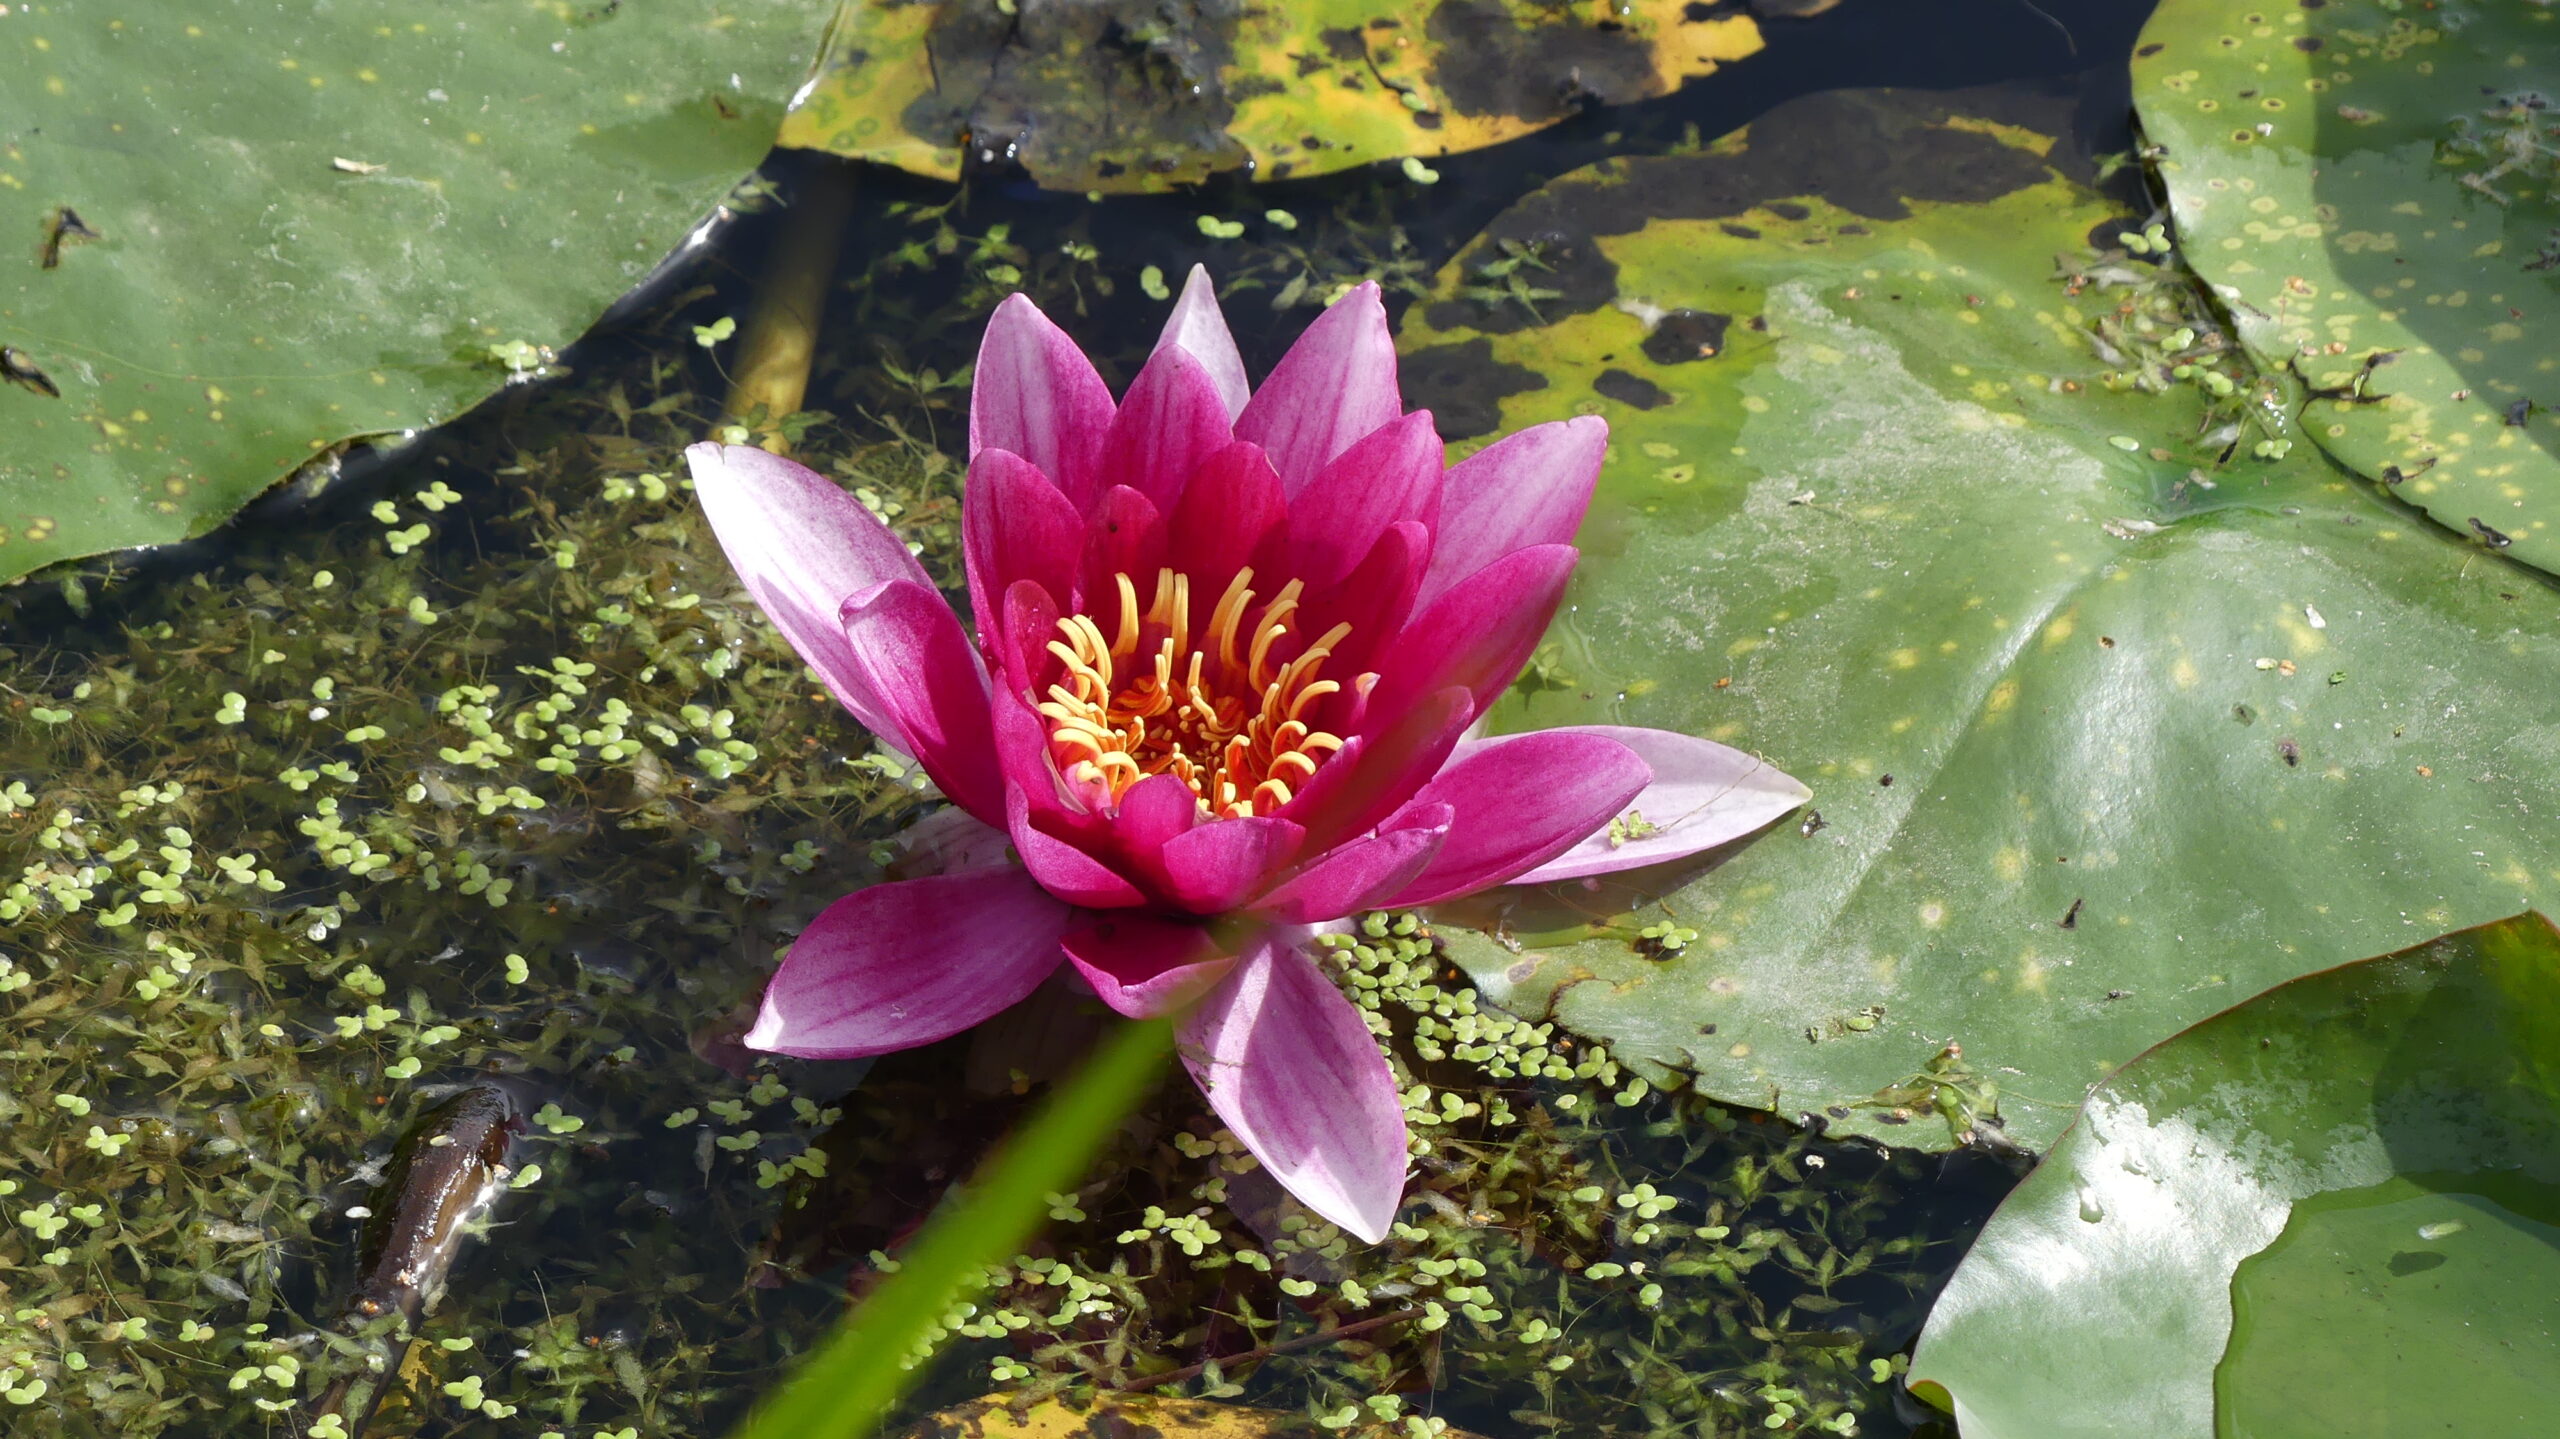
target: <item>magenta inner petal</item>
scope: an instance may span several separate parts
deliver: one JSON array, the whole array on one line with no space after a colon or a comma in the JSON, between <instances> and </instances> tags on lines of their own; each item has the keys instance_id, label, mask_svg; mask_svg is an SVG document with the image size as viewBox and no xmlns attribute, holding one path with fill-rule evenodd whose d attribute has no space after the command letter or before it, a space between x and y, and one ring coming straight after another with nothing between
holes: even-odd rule
<instances>
[{"instance_id":1,"label":"magenta inner petal","mask_svg":"<svg viewBox=\"0 0 2560 1439\"><path fill-rule=\"evenodd\" d=\"M1323 466L1355 441L1397 418L1401 411L1394 346L1376 283L1367 281L1332 306L1306 330L1248 402L1235 424L1236 437L1256 442L1267 449L1291 496L1313 479Z\"/></svg>"},{"instance_id":2,"label":"magenta inner petal","mask_svg":"<svg viewBox=\"0 0 2560 1439\"><path fill-rule=\"evenodd\" d=\"M1073 843L1043 831L1032 818L1029 802L1018 784L1007 784L1008 830L1025 866L1042 887L1063 901L1090 909L1122 909L1143 906L1146 896L1131 882Z\"/></svg>"},{"instance_id":3,"label":"magenta inner petal","mask_svg":"<svg viewBox=\"0 0 2560 1439\"><path fill-rule=\"evenodd\" d=\"M1440 507L1443 449L1427 411L1415 411L1357 439L1289 497L1289 571L1315 590L1333 586L1353 570L1388 526L1400 520L1432 521Z\"/></svg>"},{"instance_id":4,"label":"magenta inner petal","mask_svg":"<svg viewBox=\"0 0 2560 1439\"><path fill-rule=\"evenodd\" d=\"M1452 467L1447 473L1431 568L1422 590L1424 605L1495 560L1522 548L1571 542L1588 509L1607 445L1606 421L1586 416L1535 426L1495 442Z\"/></svg>"},{"instance_id":5,"label":"magenta inner petal","mask_svg":"<svg viewBox=\"0 0 2560 1439\"><path fill-rule=\"evenodd\" d=\"M1204 823L1169 841L1160 852L1160 882L1165 898L1184 910L1199 914L1216 914L1234 908L1261 890L1272 876L1295 860L1304 839L1304 830L1288 820L1267 816L1245 816Z\"/></svg>"},{"instance_id":6,"label":"magenta inner petal","mask_svg":"<svg viewBox=\"0 0 2560 1439\"><path fill-rule=\"evenodd\" d=\"M1234 957L1221 951L1206 926L1137 915L1111 917L1068 933L1062 942L1065 955L1102 1001L1117 1012L1133 1018L1148 1018L1174 1011L1196 1000L1232 968Z\"/></svg>"},{"instance_id":7,"label":"magenta inner petal","mask_svg":"<svg viewBox=\"0 0 2560 1439\"><path fill-rule=\"evenodd\" d=\"M1415 801L1380 833L1351 841L1308 863L1254 905L1256 909L1290 923L1321 923L1374 908L1424 874L1451 835L1453 812L1449 805Z\"/></svg>"},{"instance_id":8,"label":"magenta inner petal","mask_svg":"<svg viewBox=\"0 0 2560 1439\"><path fill-rule=\"evenodd\" d=\"M1026 581L1037 585L1060 603L1073 594L1077 560L1084 547L1083 522L1072 503L1030 462L1005 450L982 450L971 465L963 496L964 556L970 599L982 631L993 630L998 606L1012 585Z\"/></svg>"},{"instance_id":9,"label":"magenta inner petal","mask_svg":"<svg viewBox=\"0 0 2560 1439\"><path fill-rule=\"evenodd\" d=\"M1200 361L1182 347L1164 347L1155 352L1125 395L1103 447L1102 474L1140 490L1162 511L1174 508L1189 477L1206 458L1233 442L1232 422L1216 384Z\"/></svg>"}]
</instances>

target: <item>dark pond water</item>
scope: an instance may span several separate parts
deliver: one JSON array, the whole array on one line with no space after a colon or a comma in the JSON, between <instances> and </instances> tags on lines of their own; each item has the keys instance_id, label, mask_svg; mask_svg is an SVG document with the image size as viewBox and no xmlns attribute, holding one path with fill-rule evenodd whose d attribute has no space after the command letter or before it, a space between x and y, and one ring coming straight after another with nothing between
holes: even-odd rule
<instances>
[{"instance_id":1,"label":"dark pond water","mask_svg":"<svg viewBox=\"0 0 2560 1439\"><path fill-rule=\"evenodd\" d=\"M142 1269L105 1251L0 1282L10 1304L74 1306L99 1290L182 1339L90 1366L32 1434L282 1434L292 1384L236 1374L288 1357L313 1371L360 1362L320 1341L358 1277L367 1210L400 1135L457 1085L497 1083L524 1120L508 1162L544 1173L500 1197L370 1433L717 1435L982 1153L1075 1030L1007 1033L856 1066L752 1067L733 1037L771 955L827 899L883 873L918 800L806 686L730 585L670 475L679 446L713 426L725 377L692 328L743 311L776 229L773 213L744 216L707 255L563 357L564 377L514 390L397 455L356 459L325 493L282 496L200 545L0 599L0 661L19 697L67 707L70 722L13 729L0 765L90 816L95 851L184 829L272 879L144 930L66 916L29 939L76 999L24 1024L0 1058L18 1092L78 1094L143 1120L128 1156L29 1163L37 1181L128 1195L127 1229L159 1234ZM1435 1065L1428 1083L1491 1112L1453 1119L1422 1175L1431 1211L1383 1255L1296 1245L1258 1175L1225 1176L1189 1092L1162 1097L989 1310L1021 1317L1011 1336L954 1344L924 1386L930 1404L1057 1372L1152 1383L1217 1362L1185 1388L1328 1415L1377 1393L1488 1435L1822 1432L1941 1433L1888 1382L1934 1291L2016 1172L1994 1155L1889 1155L1690 1098L1593 1083L1530 1089ZM1852 0L1818 19L1766 22L1767 51L1661 102L1586 114L1527 141L1443 161L1428 189L1371 175L1093 202L984 172L958 188L861 170L802 454L873 492L949 577L966 365L988 304L1019 282L1123 379L1151 342L1162 310L1131 281L1139 265L1217 270L1250 367L1265 368L1315 311L1269 303L1299 276L1381 275L1397 312L1483 223L1544 180L1600 158L1709 141L1821 91L1888 85L2070 98L2080 159L2129 146L2123 69L2146 4ZM1475 1280L1491 1319L1297 1346L1319 1329L1420 1306L1417 1264ZM1225 1178L1226 1251L1261 1245L1299 1293L1240 1260L1198 1264L1145 1211L1189 1212ZM1278 207L1301 223L1211 242L1196 220ZM192 990L134 997L170 943L195 957ZM1660 1201L1666 1235L1631 1247L1602 1220ZM786 154L768 172L781 194L846 177ZM1410 1002L1427 1010L1450 975L1416 949ZM537 810L508 793L539 770L562 794ZM11 871L62 849L10 840Z\"/></svg>"}]
</instances>

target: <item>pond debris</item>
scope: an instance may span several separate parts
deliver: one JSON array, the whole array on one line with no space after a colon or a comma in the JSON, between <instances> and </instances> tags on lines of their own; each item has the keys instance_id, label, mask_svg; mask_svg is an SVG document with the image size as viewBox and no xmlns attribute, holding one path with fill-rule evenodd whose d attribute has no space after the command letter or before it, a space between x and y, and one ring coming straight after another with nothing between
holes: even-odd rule
<instances>
[{"instance_id":1,"label":"pond debris","mask_svg":"<svg viewBox=\"0 0 2560 1439\"><path fill-rule=\"evenodd\" d=\"M62 206L53 211L48 220L40 264L43 269L50 270L59 267L65 244L78 244L104 239L103 235L86 223L76 210L68 206Z\"/></svg>"},{"instance_id":2,"label":"pond debris","mask_svg":"<svg viewBox=\"0 0 2560 1439\"><path fill-rule=\"evenodd\" d=\"M14 347L0 346L0 380L20 387L47 398L60 399L61 391L48 374L23 351Z\"/></svg>"},{"instance_id":3,"label":"pond debris","mask_svg":"<svg viewBox=\"0 0 2560 1439\"><path fill-rule=\"evenodd\" d=\"M335 1379L312 1406L311 1436L329 1429L342 1436L360 1435L409 1350L417 1321L437 1303L468 1231L509 1187L507 1155L525 1120L511 1093L500 1085L480 1084L464 1088L428 1109L401 1140L368 1207L355 1283L335 1326L337 1336L375 1351L364 1356L361 1368Z\"/></svg>"}]
</instances>

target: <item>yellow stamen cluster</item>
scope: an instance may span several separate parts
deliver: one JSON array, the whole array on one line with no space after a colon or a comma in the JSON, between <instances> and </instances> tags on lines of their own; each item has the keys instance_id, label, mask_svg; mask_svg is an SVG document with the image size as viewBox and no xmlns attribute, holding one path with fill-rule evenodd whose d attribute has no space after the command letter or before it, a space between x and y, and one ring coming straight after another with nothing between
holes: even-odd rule
<instances>
[{"instance_id":1,"label":"yellow stamen cluster","mask_svg":"<svg viewBox=\"0 0 2560 1439\"><path fill-rule=\"evenodd\" d=\"M1127 574L1117 576L1118 616L1111 638L1086 614L1059 620L1060 637L1046 646L1065 668L1037 709L1049 722L1053 754L1071 783L1106 785L1113 804L1142 779L1167 772L1181 777L1208 813L1220 818L1272 813L1344 742L1308 723L1309 711L1343 686L1318 674L1352 627L1343 622L1289 656L1303 585L1293 578L1257 610L1250 567L1239 572L1212 609L1198 646L1193 645L1190 579L1170 568L1158 570L1150 603L1141 611L1136 586Z\"/></svg>"}]
</instances>

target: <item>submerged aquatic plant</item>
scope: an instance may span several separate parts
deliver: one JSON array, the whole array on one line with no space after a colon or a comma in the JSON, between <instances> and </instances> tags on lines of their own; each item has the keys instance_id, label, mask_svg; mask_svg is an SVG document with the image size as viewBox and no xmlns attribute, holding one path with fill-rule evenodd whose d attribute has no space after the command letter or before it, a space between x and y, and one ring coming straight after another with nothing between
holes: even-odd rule
<instances>
[{"instance_id":1,"label":"submerged aquatic plant","mask_svg":"<svg viewBox=\"0 0 2560 1439\"><path fill-rule=\"evenodd\" d=\"M1484 739L1467 733L1524 666L1561 600L1607 438L1596 417L1539 425L1448 467L1428 412L1403 413L1387 320L1375 285L1361 285L1314 323L1254 391L1204 273L1195 269L1150 359L1118 404L1081 350L1022 295L996 308L975 369L962 540L976 643L900 539L849 494L807 469L758 450L702 444L688 452L703 506L748 590L840 702L875 735L912 753L952 802L943 873L866 888L833 904L800 935L768 989L749 1046L808 1058L858 1058L936 1041L1027 999L1065 963L1113 1010L1136 1017L1181 1011L1182 1056L1222 1121L1310 1209L1370 1241L1383 1237L1401 1200L1409 1141L1395 1078L1362 1016L1304 951L1312 928L1374 907L1428 905L1506 883L1569 879L1680 857L1748 833L1807 798L1805 787L1746 754L1687 735L1602 725Z\"/></svg>"}]
</instances>

